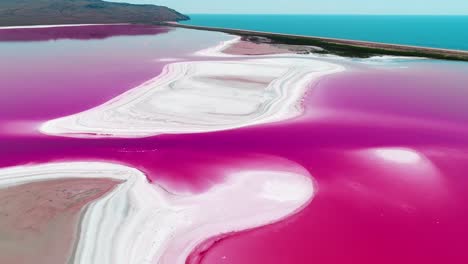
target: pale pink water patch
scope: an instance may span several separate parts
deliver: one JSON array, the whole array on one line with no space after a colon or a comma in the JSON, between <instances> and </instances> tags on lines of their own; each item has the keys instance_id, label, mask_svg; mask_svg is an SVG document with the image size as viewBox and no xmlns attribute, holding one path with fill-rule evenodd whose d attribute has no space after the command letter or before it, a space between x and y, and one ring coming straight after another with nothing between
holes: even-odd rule
<instances>
[{"instance_id":1,"label":"pale pink water patch","mask_svg":"<svg viewBox=\"0 0 468 264\"><path fill-rule=\"evenodd\" d=\"M272 45L261 43L256 43L240 40L225 48L222 52L227 54L236 55L266 55L281 54L294 53L285 48L276 47Z\"/></svg>"}]
</instances>

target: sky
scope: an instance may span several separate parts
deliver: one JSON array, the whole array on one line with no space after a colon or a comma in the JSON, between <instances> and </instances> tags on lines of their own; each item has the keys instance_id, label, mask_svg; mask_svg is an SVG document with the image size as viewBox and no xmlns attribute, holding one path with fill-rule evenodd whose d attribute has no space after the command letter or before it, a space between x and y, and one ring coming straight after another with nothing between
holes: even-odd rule
<instances>
[{"instance_id":1,"label":"sky","mask_svg":"<svg viewBox=\"0 0 468 264\"><path fill-rule=\"evenodd\" d=\"M236 14L344 14L442 14L446 15L455 14L459 14L468 15L468 0L108 0L106 1L152 4L167 6L185 14L207 13Z\"/></svg>"}]
</instances>

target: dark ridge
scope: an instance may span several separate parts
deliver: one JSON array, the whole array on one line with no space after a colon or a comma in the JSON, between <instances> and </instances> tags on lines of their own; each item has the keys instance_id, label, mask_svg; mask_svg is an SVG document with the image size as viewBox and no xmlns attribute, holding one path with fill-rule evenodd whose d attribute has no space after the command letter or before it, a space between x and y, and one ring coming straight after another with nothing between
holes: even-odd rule
<instances>
[{"instance_id":1,"label":"dark ridge","mask_svg":"<svg viewBox=\"0 0 468 264\"><path fill-rule=\"evenodd\" d=\"M168 7L145 4L147 5L142 5L123 3L116 3L99 0L0 0L0 26L46 25L63 24L100 24L121 23L152 24L165 21L176 21L187 20L190 18Z\"/></svg>"}]
</instances>

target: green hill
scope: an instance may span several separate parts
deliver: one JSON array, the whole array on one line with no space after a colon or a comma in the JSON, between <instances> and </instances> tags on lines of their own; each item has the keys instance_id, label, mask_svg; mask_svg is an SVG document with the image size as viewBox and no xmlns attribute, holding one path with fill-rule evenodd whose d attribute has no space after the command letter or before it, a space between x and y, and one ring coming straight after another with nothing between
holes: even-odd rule
<instances>
[{"instance_id":1,"label":"green hill","mask_svg":"<svg viewBox=\"0 0 468 264\"><path fill-rule=\"evenodd\" d=\"M190 19L188 17L176 11L166 7L153 5L141 5L122 3L115 3L98 0L0 0L0 26L39 25L68 24L119 23L140 23L147 24L165 21L177 21Z\"/></svg>"}]
</instances>

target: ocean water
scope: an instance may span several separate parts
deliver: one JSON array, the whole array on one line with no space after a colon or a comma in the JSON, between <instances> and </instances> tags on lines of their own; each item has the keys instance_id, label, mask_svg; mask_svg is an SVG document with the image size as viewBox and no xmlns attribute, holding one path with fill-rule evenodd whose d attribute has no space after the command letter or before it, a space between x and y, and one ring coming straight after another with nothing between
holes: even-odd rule
<instances>
[{"instance_id":1,"label":"ocean water","mask_svg":"<svg viewBox=\"0 0 468 264\"><path fill-rule=\"evenodd\" d=\"M360 40L440 48L464 50L468 50L468 16L402 16L344 15L207 15L198 14L190 16L192 20L183 22L184 24L244 29L292 34Z\"/></svg>"}]
</instances>

